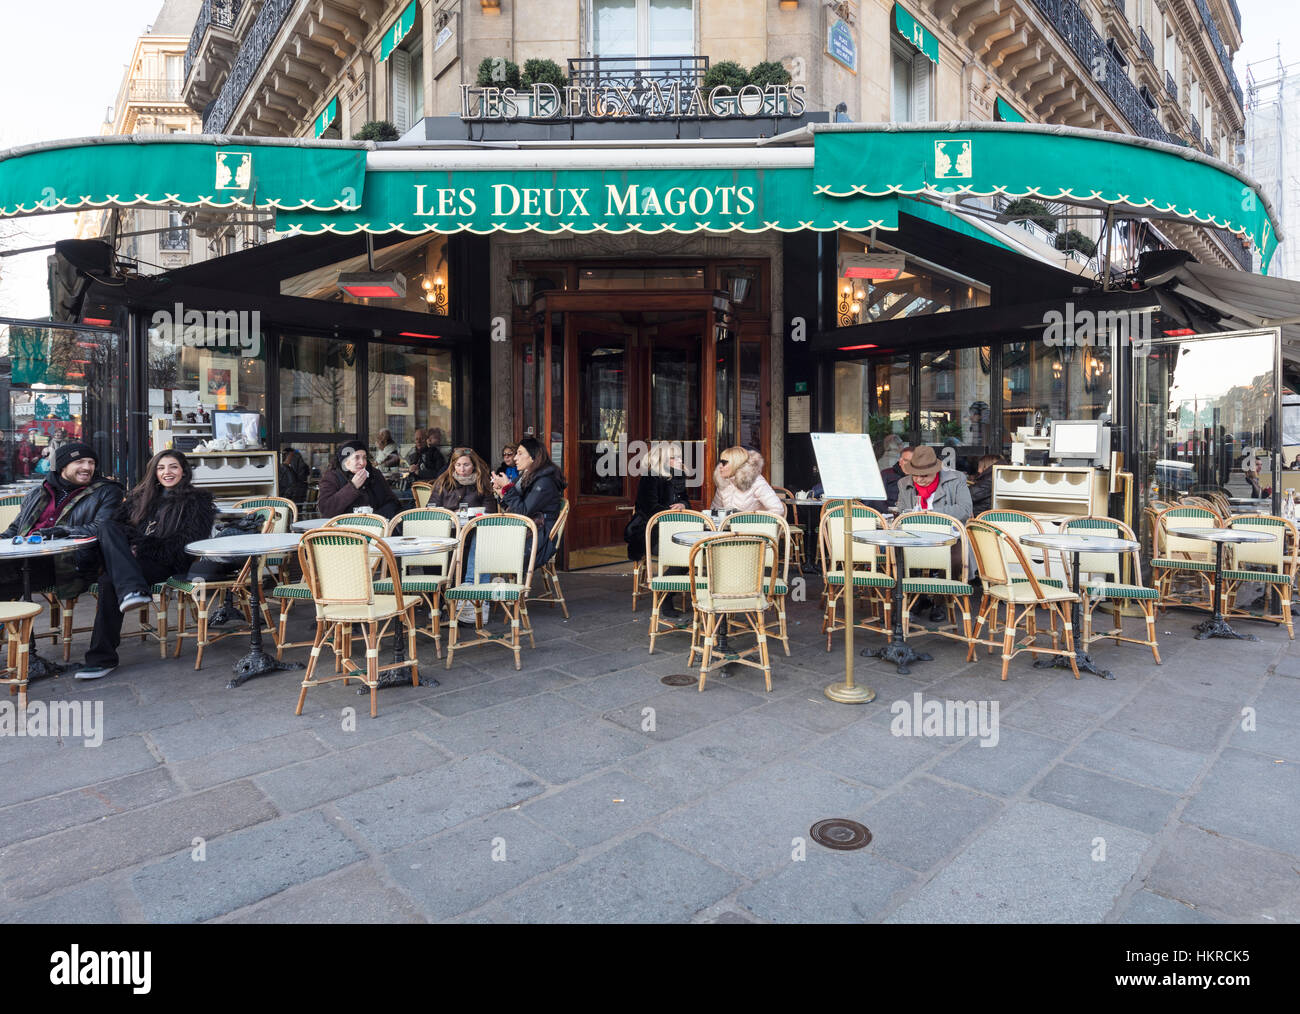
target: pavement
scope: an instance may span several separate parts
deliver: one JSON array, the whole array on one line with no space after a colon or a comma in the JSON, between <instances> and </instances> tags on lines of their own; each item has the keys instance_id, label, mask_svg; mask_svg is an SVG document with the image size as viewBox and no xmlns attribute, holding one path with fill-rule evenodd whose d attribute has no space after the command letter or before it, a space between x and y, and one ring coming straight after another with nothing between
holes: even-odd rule
<instances>
[{"instance_id":1,"label":"pavement","mask_svg":"<svg viewBox=\"0 0 1300 1014\"><path fill-rule=\"evenodd\" d=\"M1158 620L1162 666L1141 646L1098 643L1092 652L1118 679L1034 669L1027 653L1013 660L1005 683L995 655L966 664L962 646L931 636L916 644L935 656L903 676L879 660L856 658L855 678L877 692L870 705L834 704L821 691L845 676L842 638L828 654L817 608L818 578L790 608L790 658L773 638L772 692L757 669L709 679L705 691L661 684L662 676L689 672L686 635L667 635L647 654L648 602L630 611L630 576L606 571L564 574L571 619L544 605L533 608L536 640L516 672L509 651L494 645L459 652L450 672L421 637L421 666L442 685L381 690L375 720L364 697L338 683L309 690L303 716L294 716L300 674L280 672L225 689L246 639L233 636L209 648L197 673L191 641L178 660L159 661L157 645L126 638L120 668L104 681L44 680L31 685L31 701L103 708L98 746L79 736L0 736L0 922L814 922L1297 923L1300 907L1300 645L1272 624L1238 621L1259 641L1193 640L1198 613L1174 610ZM900 713L932 701L982 704L986 727L953 729ZM849 818L871 829L867 847L841 852L814 842L809 829L823 818ZM291 636L308 637L307 610L298 606ZM880 637L859 633L858 646L879 645Z\"/></svg>"}]
</instances>

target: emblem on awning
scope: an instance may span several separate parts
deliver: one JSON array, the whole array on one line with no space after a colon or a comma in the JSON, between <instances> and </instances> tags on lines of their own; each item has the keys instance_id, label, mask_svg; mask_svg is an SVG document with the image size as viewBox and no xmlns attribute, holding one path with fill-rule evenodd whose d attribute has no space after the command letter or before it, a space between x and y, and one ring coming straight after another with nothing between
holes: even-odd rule
<instances>
[{"instance_id":1,"label":"emblem on awning","mask_svg":"<svg viewBox=\"0 0 1300 1014\"><path fill-rule=\"evenodd\" d=\"M252 156L250 152L217 151L216 156L216 165L215 186L216 190L246 190L250 188Z\"/></svg>"},{"instance_id":2,"label":"emblem on awning","mask_svg":"<svg viewBox=\"0 0 1300 1014\"><path fill-rule=\"evenodd\" d=\"M955 139L934 142L935 158L935 178L972 178L972 142L968 139Z\"/></svg>"}]
</instances>

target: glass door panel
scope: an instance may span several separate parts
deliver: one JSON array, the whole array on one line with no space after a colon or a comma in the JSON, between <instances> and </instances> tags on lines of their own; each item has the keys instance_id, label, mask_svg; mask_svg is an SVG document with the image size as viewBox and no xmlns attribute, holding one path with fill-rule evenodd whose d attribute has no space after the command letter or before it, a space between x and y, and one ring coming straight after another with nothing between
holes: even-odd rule
<instances>
[{"instance_id":1,"label":"glass door panel","mask_svg":"<svg viewBox=\"0 0 1300 1014\"><path fill-rule=\"evenodd\" d=\"M578 437L579 493L585 496L620 497L627 496L625 468L610 468L611 450L626 446L628 438L629 407L628 374L631 330L615 320L604 321L593 315L583 315L574 321L578 377Z\"/></svg>"}]
</instances>

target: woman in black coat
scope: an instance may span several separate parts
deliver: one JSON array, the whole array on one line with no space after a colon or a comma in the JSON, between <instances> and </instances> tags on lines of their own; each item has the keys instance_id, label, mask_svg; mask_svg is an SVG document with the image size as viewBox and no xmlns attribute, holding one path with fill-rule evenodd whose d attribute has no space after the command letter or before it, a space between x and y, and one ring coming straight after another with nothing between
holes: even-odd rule
<instances>
[{"instance_id":1,"label":"woman in black coat","mask_svg":"<svg viewBox=\"0 0 1300 1014\"><path fill-rule=\"evenodd\" d=\"M668 442L657 442L646 457L647 471L638 482L635 512L624 537L628 542L628 559L634 561L642 559L645 555L645 531L650 518L661 511L686 509L689 502L686 492L685 477L681 470L682 454L680 445Z\"/></svg>"},{"instance_id":2,"label":"woman in black coat","mask_svg":"<svg viewBox=\"0 0 1300 1014\"><path fill-rule=\"evenodd\" d=\"M382 475L375 469L367 468L367 449L359 442L345 442L338 450L339 467L327 471L320 479L317 508L321 516L330 518L356 511L358 507L368 507L389 520L399 511L398 501Z\"/></svg>"},{"instance_id":3,"label":"woman in black coat","mask_svg":"<svg viewBox=\"0 0 1300 1014\"><path fill-rule=\"evenodd\" d=\"M558 468L554 465L541 441L533 437L525 437L518 444L515 461L520 470L519 480L511 483L504 474L497 472L492 477L492 484L507 512L525 515L533 520L537 526L539 538L534 568L540 568L552 558L557 547L551 543L549 536L562 508L566 481Z\"/></svg>"},{"instance_id":4,"label":"woman in black coat","mask_svg":"<svg viewBox=\"0 0 1300 1014\"><path fill-rule=\"evenodd\" d=\"M188 574L198 561L184 550L188 543L210 538L217 510L210 492L193 486L191 466L183 452L170 450L157 453L147 466L144 478L124 498L113 522L122 528L147 587L166 581L169 577ZM117 648L120 643L123 614L108 570L100 578L95 622L85 667L77 673L77 679L99 678L111 672L118 664ZM217 577L222 568L208 564L208 570L195 570L196 577Z\"/></svg>"}]
</instances>

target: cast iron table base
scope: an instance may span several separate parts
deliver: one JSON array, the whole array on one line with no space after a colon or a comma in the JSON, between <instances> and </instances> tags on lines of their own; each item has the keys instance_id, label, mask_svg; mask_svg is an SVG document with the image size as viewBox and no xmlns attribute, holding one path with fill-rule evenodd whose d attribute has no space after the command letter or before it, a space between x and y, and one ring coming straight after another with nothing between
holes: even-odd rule
<instances>
[{"instance_id":1,"label":"cast iron table base","mask_svg":"<svg viewBox=\"0 0 1300 1014\"><path fill-rule=\"evenodd\" d=\"M253 603L250 646L250 651L233 666L234 677L227 683L227 689L237 688L249 679L273 672L303 669L303 663L279 661L263 651L262 632L261 557L251 569L250 584L251 599Z\"/></svg>"}]
</instances>

